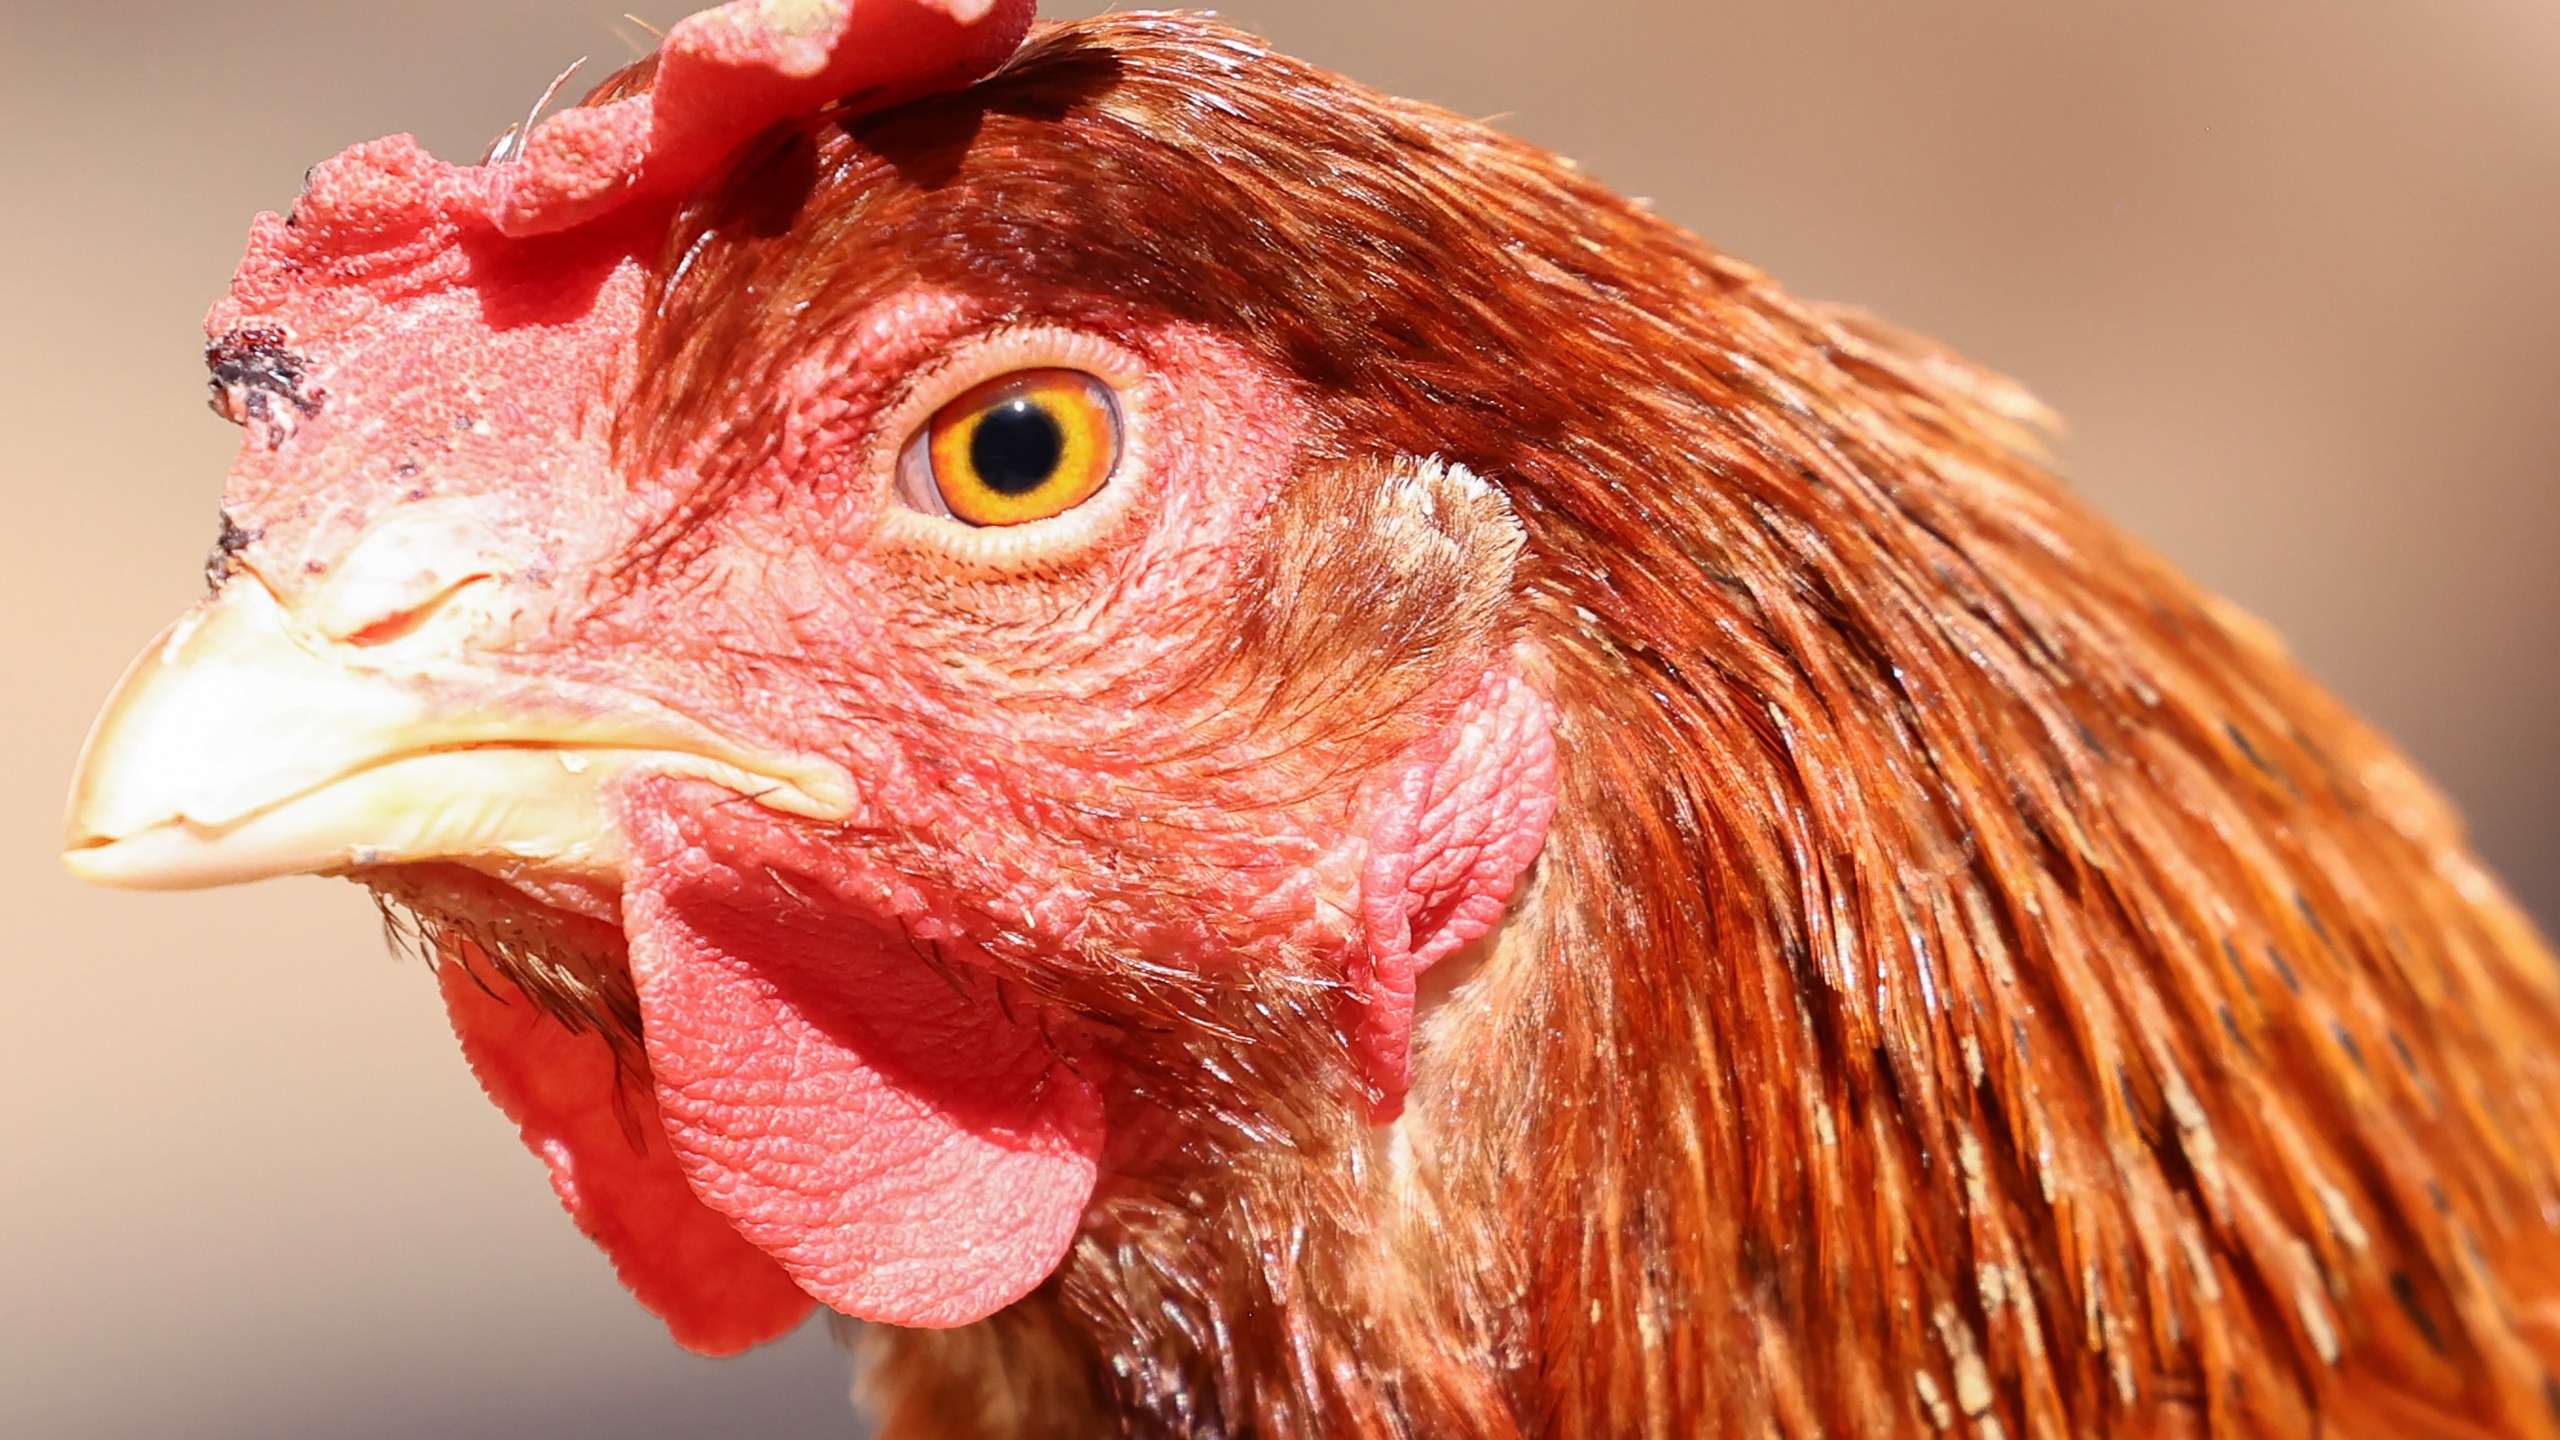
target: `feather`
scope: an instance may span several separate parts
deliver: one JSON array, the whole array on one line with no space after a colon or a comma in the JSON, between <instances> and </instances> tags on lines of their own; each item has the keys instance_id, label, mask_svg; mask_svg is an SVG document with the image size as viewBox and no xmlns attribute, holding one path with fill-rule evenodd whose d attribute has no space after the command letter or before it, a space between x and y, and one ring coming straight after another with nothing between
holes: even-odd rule
<instances>
[{"instance_id":1,"label":"feather","mask_svg":"<svg viewBox=\"0 0 2560 1440\"><path fill-rule=\"evenodd\" d=\"M1125 1411L1136 1434L1593 1435L1704 1434L2549 1433L2555 1162L2549 1041L2560 1029L2551 960L2422 779L2224 607L2097 517L2040 467L2042 411L2013 386L1856 315L1807 305L1538 151L1441 112L1379 97L1192 19L1120 18L1042 32L991 82L814 137L792 241L867 257L814 304L853 307L897 283L958 285L1039 314L1112 300L1240 335L1302 384L1343 455L1437 455L1495 483L1525 533L1514 601L1557 701L1566 790L1534 883L1489 961L1428 1021L1400 1168L1348 1117L1288 1103L1285 1081L1240 1081L1291 1148L1246 1125L1102 1193L1099 1220L1052 1284L975 1335L878 1337L893 1433L1088 1434ZM666 374L743 387L792 341L732 296L792 292L749 276L780 253L741 245L696 264ZM1086 1397L1008 1421L957 1397L1001 1393ZM1316 1042L1246 1021L1267 1049Z\"/></svg>"}]
</instances>

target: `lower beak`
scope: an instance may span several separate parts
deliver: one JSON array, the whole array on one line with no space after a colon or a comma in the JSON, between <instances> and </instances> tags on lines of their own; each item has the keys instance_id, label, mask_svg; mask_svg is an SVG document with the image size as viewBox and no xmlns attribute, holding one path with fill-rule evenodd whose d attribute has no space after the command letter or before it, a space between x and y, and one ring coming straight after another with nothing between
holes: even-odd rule
<instances>
[{"instance_id":1,"label":"lower beak","mask_svg":"<svg viewBox=\"0 0 2560 1440\"><path fill-rule=\"evenodd\" d=\"M195 888L292 873L349 872L387 865L450 860L503 875L525 869L607 881L619 876L625 850L606 801L615 782L638 773L714 781L777 811L826 820L849 813L853 793L842 771L822 760L756 752L667 707L616 691L543 685L438 656L387 664L383 654L299 627L270 590L245 573L164 634L130 669L93 727L73 782L65 860L74 874L98 883L139 888Z\"/></svg>"}]
</instances>

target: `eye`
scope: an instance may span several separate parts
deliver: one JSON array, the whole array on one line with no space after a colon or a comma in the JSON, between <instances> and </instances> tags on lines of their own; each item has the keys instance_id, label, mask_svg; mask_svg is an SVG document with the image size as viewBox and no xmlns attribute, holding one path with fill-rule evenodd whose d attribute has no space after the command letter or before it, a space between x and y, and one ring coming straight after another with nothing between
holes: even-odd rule
<instances>
[{"instance_id":1,"label":"eye","mask_svg":"<svg viewBox=\"0 0 2560 1440\"><path fill-rule=\"evenodd\" d=\"M1050 368L1013 372L977 386L943 406L907 445L899 461L898 489L909 506L981 527L1020 525L1058 515L1092 498L1111 478L1120 457L1122 438L1118 405L1109 386L1082 371Z\"/></svg>"}]
</instances>

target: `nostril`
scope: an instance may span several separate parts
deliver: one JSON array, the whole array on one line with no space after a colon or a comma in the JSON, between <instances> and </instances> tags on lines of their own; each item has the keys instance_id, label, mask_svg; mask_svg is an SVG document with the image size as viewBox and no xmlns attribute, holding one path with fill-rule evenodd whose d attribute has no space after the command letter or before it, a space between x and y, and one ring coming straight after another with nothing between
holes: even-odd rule
<instances>
[{"instance_id":1,"label":"nostril","mask_svg":"<svg viewBox=\"0 0 2560 1440\"><path fill-rule=\"evenodd\" d=\"M361 647L382 645L397 641L414 633L445 608L464 590L497 579L494 575L484 573L466 576L424 600L381 617L343 636L346 643Z\"/></svg>"},{"instance_id":2,"label":"nostril","mask_svg":"<svg viewBox=\"0 0 2560 1440\"><path fill-rule=\"evenodd\" d=\"M303 625L328 641L375 647L405 639L430 626L442 633L460 623L477 624L488 587L501 588L524 567L525 540L507 535L469 503L431 500L393 506L344 550L329 558L327 576L294 607Z\"/></svg>"}]
</instances>

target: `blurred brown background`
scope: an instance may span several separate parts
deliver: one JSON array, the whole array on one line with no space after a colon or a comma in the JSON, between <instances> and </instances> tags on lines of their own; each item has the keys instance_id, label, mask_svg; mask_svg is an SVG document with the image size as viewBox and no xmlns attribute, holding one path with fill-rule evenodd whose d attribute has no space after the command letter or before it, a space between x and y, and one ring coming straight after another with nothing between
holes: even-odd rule
<instances>
[{"instance_id":1,"label":"blurred brown background","mask_svg":"<svg viewBox=\"0 0 2560 1440\"><path fill-rule=\"evenodd\" d=\"M408 128L446 156L470 158L579 54L607 69L638 52L619 0L9 4L0 56L0 468L11 506L0 606L10 687L0 840L0 1433L24 1437L845 1436L841 1363L816 1330L747 1360L716 1365L678 1355L555 1210L541 1174L459 1064L425 976L385 959L370 907L351 886L301 881L230 893L135 897L76 888L53 863L62 790L87 718L131 653L193 597L234 432L204 413L197 317L223 287L252 211L289 203L303 168L349 142ZM2121 520L2285 631L2310 664L2405 743L2468 809L2482 847L2549 925L2560 912L2560 192L2560 8L2544 0L2223 0L2212 5L1482 0L1245 0L1229 14L1301 54L1542 140L1816 297L1857 300L2025 379L2070 418L2069 470Z\"/></svg>"}]
</instances>

